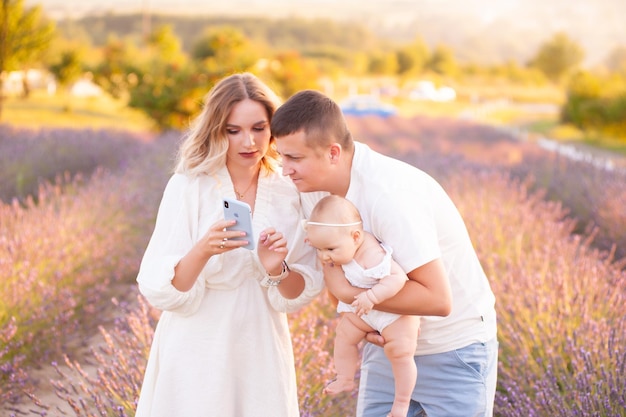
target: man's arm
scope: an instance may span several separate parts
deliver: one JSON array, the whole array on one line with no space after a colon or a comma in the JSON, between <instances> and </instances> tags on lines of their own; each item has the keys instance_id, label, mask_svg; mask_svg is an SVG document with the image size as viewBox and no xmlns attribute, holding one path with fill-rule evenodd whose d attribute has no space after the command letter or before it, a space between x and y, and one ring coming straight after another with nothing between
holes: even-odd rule
<instances>
[{"instance_id":1,"label":"man's arm","mask_svg":"<svg viewBox=\"0 0 626 417\"><path fill-rule=\"evenodd\" d=\"M392 297L402 289L407 280L407 276L398 263L393 260L391 262L391 274L383 278L375 285L371 289L372 292L376 299L376 305Z\"/></svg>"},{"instance_id":2,"label":"man's arm","mask_svg":"<svg viewBox=\"0 0 626 417\"><path fill-rule=\"evenodd\" d=\"M411 271L407 275L409 279L401 290L393 297L379 304L374 307L378 310L407 315L447 316L451 312L452 302L451 292L448 279L441 260L437 259ZM329 291L346 304L351 304L355 296L364 290L352 286L346 279L341 267L324 265L324 278Z\"/></svg>"}]
</instances>

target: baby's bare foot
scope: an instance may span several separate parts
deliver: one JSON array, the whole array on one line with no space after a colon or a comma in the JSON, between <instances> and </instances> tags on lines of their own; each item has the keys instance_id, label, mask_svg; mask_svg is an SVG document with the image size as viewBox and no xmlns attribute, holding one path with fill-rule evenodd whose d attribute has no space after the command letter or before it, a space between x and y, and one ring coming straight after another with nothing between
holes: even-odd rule
<instances>
[{"instance_id":1,"label":"baby's bare foot","mask_svg":"<svg viewBox=\"0 0 626 417\"><path fill-rule=\"evenodd\" d=\"M330 383L325 387L323 392L330 395L334 395L338 394L342 392L348 392L352 391L355 387L354 380L340 379L336 379Z\"/></svg>"}]
</instances>

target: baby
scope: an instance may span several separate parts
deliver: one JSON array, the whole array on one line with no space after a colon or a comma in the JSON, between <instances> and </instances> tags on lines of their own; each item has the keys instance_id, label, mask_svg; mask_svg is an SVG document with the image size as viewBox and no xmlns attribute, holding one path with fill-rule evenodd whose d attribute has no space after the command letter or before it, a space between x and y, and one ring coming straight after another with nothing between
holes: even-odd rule
<instances>
[{"instance_id":1,"label":"baby","mask_svg":"<svg viewBox=\"0 0 626 417\"><path fill-rule=\"evenodd\" d=\"M381 333L385 341L384 347L385 353L391 364L395 382L395 394L392 409L388 417L406 417L417 376L417 371L414 358L420 321L418 316L401 315L374 310L373 306L395 295L405 284L407 277L401 268L392 258L392 250L374 237L371 233L364 231L360 213L350 201L335 195L330 195L319 201L313 210L306 224L307 239L310 245L315 248L322 263L341 266L349 282L354 286L365 289L355 299L351 305L339 302L336 310L342 315L336 331L334 350L334 361L337 377L323 390L330 395L353 390L355 385L354 379L359 366L358 344L368 332L377 331Z\"/></svg>"}]
</instances>

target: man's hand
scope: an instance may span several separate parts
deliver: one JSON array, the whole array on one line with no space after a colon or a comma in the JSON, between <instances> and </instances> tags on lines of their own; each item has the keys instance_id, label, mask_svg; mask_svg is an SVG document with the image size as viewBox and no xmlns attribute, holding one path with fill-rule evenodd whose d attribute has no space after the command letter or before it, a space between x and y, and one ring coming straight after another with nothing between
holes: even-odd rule
<instances>
[{"instance_id":1,"label":"man's hand","mask_svg":"<svg viewBox=\"0 0 626 417\"><path fill-rule=\"evenodd\" d=\"M382 335L378 332L368 332L365 337L366 341L367 341L376 345L380 347L383 347L385 343L385 340Z\"/></svg>"}]
</instances>

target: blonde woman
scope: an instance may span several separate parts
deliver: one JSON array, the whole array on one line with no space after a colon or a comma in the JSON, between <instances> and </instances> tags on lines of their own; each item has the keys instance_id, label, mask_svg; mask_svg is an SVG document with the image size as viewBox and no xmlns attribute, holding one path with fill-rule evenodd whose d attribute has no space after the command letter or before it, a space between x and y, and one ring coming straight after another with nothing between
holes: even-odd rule
<instances>
[{"instance_id":1,"label":"blonde woman","mask_svg":"<svg viewBox=\"0 0 626 417\"><path fill-rule=\"evenodd\" d=\"M203 110L194 122L180 148L176 169L164 192L154 231L142 261L137 281L141 292L153 306L163 311L156 329L135 416L182 416L293 417L299 415L293 355L286 313L298 309L318 295L323 286L322 276L314 269L315 253L305 245L300 225L301 213L297 189L280 172L277 153L270 131L270 123L278 102L271 90L251 73L228 76L217 83L206 96ZM222 204L224 198L237 199L251 205L253 236L244 236L245 240L232 240L242 234L228 229L234 222L224 220ZM257 250L245 250L246 240L255 241Z\"/></svg>"}]
</instances>

